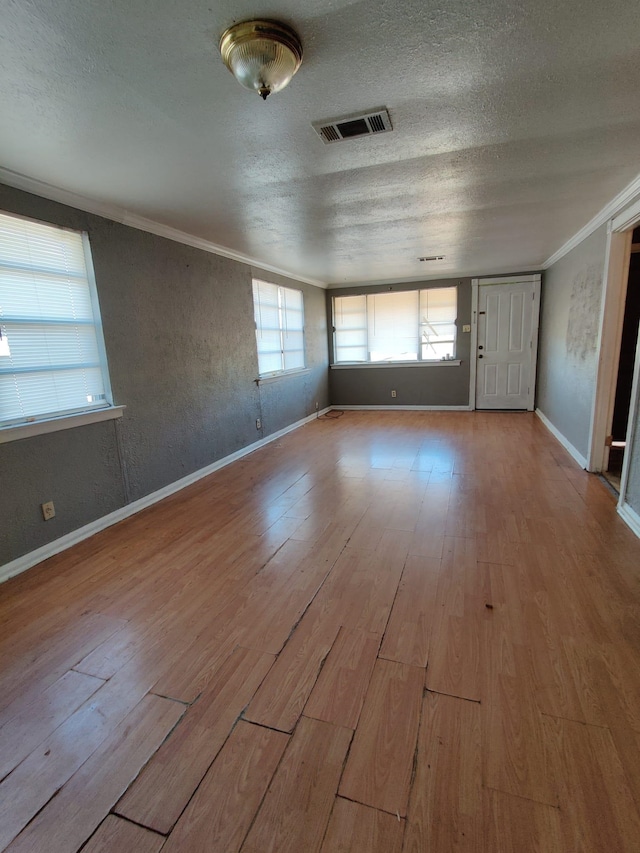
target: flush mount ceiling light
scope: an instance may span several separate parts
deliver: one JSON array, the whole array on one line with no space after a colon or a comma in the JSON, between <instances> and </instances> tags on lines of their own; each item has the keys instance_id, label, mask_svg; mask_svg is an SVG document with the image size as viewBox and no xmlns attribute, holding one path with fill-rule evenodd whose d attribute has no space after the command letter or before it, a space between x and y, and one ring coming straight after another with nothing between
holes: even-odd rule
<instances>
[{"instance_id":1,"label":"flush mount ceiling light","mask_svg":"<svg viewBox=\"0 0 640 853\"><path fill-rule=\"evenodd\" d=\"M222 59L237 80L246 88L256 91L265 101L270 93L279 91L287 85L300 66L302 59L302 45L296 33L288 26L279 22L267 20L255 20L239 23L229 28L222 34L219 45Z\"/></svg>"}]
</instances>

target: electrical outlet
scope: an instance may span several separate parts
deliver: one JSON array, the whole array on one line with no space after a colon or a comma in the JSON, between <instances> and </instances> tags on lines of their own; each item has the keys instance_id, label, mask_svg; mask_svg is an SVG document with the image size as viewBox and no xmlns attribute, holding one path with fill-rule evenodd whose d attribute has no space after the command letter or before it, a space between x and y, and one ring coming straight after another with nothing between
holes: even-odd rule
<instances>
[{"instance_id":1,"label":"electrical outlet","mask_svg":"<svg viewBox=\"0 0 640 853\"><path fill-rule=\"evenodd\" d=\"M319 409L319 404L316 400L315 405L315 411L317 412Z\"/></svg>"},{"instance_id":2,"label":"electrical outlet","mask_svg":"<svg viewBox=\"0 0 640 853\"><path fill-rule=\"evenodd\" d=\"M397 397L397 393L396 390L392 390L391 392L391 396L392 398L396 398Z\"/></svg>"},{"instance_id":3,"label":"electrical outlet","mask_svg":"<svg viewBox=\"0 0 640 853\"><path fill-rule=\"evenodd\" d=\"M55 517L55 509L53 501L42 503L41 507L44 520L49 520Z\"/></svg>"},{"instance_id":4,"label":"electrical outlet","mask_svg":"<svg viewBox=\"0 0 640 853\"><path fill-rule=\"evenodd\" d=\"M471 332L471 325L466 324L464 325L463 326L463 333L466 333Z\"/></svg>"},{"instance_id":5,"label":"electrical outlet","mask_svg":"<svg viewBox=\"0 0 640 853\"><path fill-rule=\"evenodd\" d=\"M256 421L256 429L260 430L261 428L261 418L257 418Z\"/></svg>"}]
</instances>

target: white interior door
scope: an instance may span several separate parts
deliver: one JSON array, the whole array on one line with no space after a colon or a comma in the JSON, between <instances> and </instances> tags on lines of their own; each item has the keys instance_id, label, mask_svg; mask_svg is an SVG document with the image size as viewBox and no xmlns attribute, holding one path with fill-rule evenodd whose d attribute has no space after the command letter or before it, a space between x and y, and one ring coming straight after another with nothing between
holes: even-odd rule
<instances>
[{"instance_id":1,"label":"white interior door","mask_svg":"<svg viewBox=\"0 0 640 853\"><path fill-rule=\"evenodd\" d=\"M484 283L480 280L478 290L476 364L476 409L533 409L539 297L539 276L529 276L518 280L507 280L502 283Z\"/></svg>"}]
</instances>

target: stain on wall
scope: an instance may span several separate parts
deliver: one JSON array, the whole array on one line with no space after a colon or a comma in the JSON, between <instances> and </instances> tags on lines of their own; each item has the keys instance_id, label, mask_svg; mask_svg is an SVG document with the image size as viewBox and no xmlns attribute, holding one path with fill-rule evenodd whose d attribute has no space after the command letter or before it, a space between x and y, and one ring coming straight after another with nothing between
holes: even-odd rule
<instances>
[{"instance_id":1,"label":"stain on wall","mask_svg":"<svg viewBox=\"0 0 640 853\"><path fill-rule=\"evenodd\" d=\"M585 268L578 271L573 278L567 322L566 343L567 356L582 362L592 359L596 352L600 318L600 308L603 272L603 262L591 263Z\"/></svg>"},{"instance_id":2,"label":"stain on wall","mask_svg":"<svg viewBox=\"0 0 640 853\"><path fill-rule=\"evenodd\" d=\"M282 282L303 289L305 300L307 374L285 378L259 389L250 266L132 228L0 185L0 209L89 232L114 402L125 407L124 418L0 445L0 531L0 561L1 565L206 466L312 413L317 399L321 408L328 406L325 296L323 290L287 279ZM46 499L56 502L56 520L43 522L39 506ZM262 418L262 431L256 430L256 418Z\"/></svg>"}]
</instances>

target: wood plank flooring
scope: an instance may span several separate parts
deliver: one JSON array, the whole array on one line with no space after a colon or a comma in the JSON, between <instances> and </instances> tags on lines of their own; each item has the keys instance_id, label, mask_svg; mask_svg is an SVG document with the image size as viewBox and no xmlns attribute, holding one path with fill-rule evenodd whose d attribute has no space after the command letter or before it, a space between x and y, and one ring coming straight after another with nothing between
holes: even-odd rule
<instances>
[{"instance_id":1,"label":"wood plank flooring","mask_svg":"<svg viewBox=\"0 0 640 853\"><path fill-rule=\"evenodd\" d=\"M527 413L352 412L319 419L0 586L0 851L112 853L427 853L640 853L640 542L616 515L614 499L599 479L580 470L535 417Z\"/></svg>"}]
</instances>

